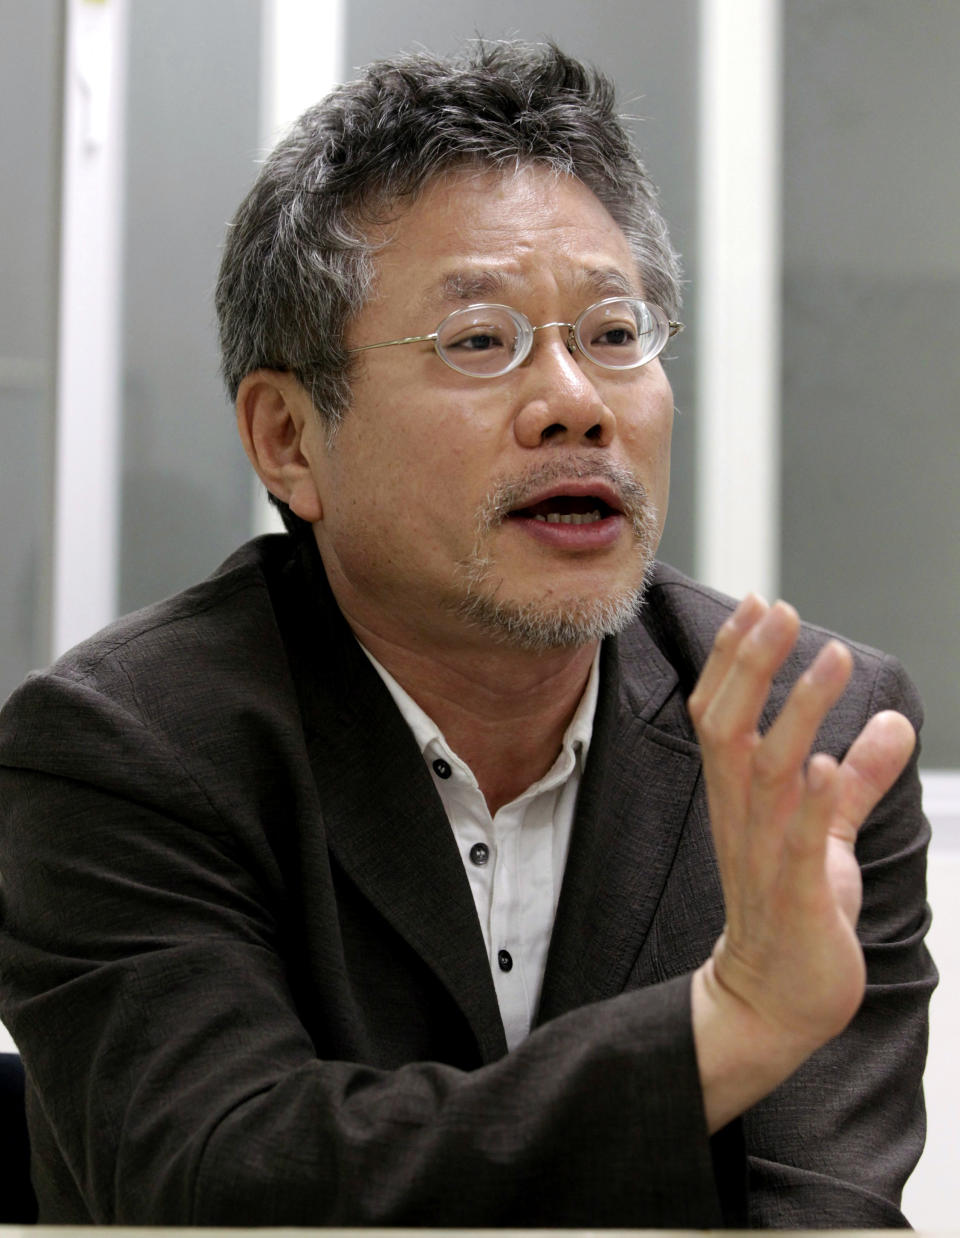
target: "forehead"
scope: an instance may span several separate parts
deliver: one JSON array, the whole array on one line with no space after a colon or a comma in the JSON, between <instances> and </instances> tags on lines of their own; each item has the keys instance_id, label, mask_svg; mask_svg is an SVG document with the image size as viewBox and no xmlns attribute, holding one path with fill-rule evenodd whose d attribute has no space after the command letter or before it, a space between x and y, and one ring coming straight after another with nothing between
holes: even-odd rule
<instances>
[{"instance_id":1,"label":"forehead","mask_svg":"<svg viewBox=\"0 0 960 1238\"><path fill-rule=\"evenodd\" d=\"M378 241L376 300L403 303L406 309L441 310L476 301L488 300L516 302L519 297L551 294L597 299L607 295L643 293L629 244L618 224L595 195L579 180L533 165L506 172L462 170L431 182L413 203L400 209L384 226Z\"/></svg>"}]
</instances>

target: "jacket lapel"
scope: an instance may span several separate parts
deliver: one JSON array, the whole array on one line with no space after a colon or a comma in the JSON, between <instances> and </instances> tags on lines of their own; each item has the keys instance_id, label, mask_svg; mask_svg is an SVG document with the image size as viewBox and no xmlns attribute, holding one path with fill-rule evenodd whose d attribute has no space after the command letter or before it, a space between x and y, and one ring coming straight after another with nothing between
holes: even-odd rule
<instances>
[{"instance_id":1,"label":"jacket lapel","mask_svg":"<svg viewBox=\"0 0 960 1238\"><path fill-rule=\"evenodd\" d=\"M334 734L326 727L310 744L310 757L322 804L329 847L333 855L366 898L434 971L470 1022L485 1062L507 1052L503 1028L479 922L465 872L441 803L431 783L418 747L370 664L365 667L374 682L365 685L358 699L365 698L370 704Z\"/></svg>"},{"instance_id":2,"label":"jacket lapel","mask_svg":"<svg viewBox=\"0 0 960 1238\"><path fill-rule=\"evenodd\" d=\"M700 751L692 739L677 675L644 628L637 626L623 637L606 643L601 668L601 687L592 739L550 949L537 1022L543 1022L586 1002L601 1000L622 992L651 925L687 819L700 771Z\"/></svg>"},{"instance_id":3,"label":"jacket lapel","mask_svg":"<svg viewBox=\"0 0 960 1238\"><path fill-rule=\"evenodd\" d=\"M315 607L304 606L303 578L289 590L290 604L300 611L281 625L288 634L288 654L298 690L310 761L330 852L367 900L428 964L453 997L472 1027L484 1062L504 1055L506 1042L483 939L467 877L446 816L414 738L373 667L363 653L330 594L317 557L305 549L297 568L310 576Z\"/></svg>"}]
</instances>

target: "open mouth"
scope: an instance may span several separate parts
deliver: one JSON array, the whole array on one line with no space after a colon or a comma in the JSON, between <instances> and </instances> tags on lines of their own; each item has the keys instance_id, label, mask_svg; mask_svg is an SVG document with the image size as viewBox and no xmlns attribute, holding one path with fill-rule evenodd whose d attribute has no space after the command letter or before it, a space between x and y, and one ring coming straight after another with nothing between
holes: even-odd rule
<instances>
[{"instance_id":1,"label":"open mouth","mask_svg":"<svg viewBox=\"0 0 960 1238\"><path fill-rule=\"evenodd\" d=\"M516 509L509 514L513 518L522 518L550 524L578 525L596 523L618 513L605 500L593 495L574 496L561 494L547 498L528 507Z\"/></svg>"}]
</instances>

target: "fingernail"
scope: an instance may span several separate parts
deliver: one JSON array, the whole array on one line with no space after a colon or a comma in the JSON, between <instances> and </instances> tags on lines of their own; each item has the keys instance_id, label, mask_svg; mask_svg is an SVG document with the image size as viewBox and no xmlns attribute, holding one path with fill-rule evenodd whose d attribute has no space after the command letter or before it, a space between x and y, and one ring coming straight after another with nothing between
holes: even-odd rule
<instances>
[{"instance_id":1,"label":"fingernail","mask_svg":"<svg viewBox=\"0 0 960 1238\"><path fill-rule=\"evenodd\" d=\"M845 648L839 641L831 640L820 650L807 672L809 681L816 685L821 686L834 681L845 659Z\"/></svg>"},{"instance_id":2,"label":"fingernail","mask_svg":"<svg viewBox=\"0 0 960 1238\"><path fill-rule=\"evenodd\" d=\"M793 608L779 600L770 608L757 625L752 634L753 638L764 644L778 644L789 629L794 619Z\"/></svg>"},{"instance_id":3,"label":"fingernail","mask_svg":"<svg viewBox=\"0 0 960 1238\"><path fill-rule=\"evenodd\" d=\"M750 593L743 598L725 623L732 631L739 632L744 631L755 624L762 614L768 610L768 605L764 599L755 593Z\"/></svg>"},{"instance_id":4,"label":"fingernail","mask_svg":"<svg viewBox=\"0 0 960 1238\"><path fill-rule=\"evenodd\" d=\"M815 754L809 761L807 769L807 787L814 794L820 794L825 791L828 785L833 766L831 759L825 754Z\"/></svg>"}]
</instances>

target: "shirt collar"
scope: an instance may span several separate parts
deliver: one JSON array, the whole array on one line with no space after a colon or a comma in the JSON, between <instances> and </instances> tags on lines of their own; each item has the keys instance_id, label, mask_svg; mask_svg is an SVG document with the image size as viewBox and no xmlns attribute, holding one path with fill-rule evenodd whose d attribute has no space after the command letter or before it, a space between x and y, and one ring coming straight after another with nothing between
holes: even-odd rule
<instances>
[{"instance_id":1,"label":"shirt collar","mask_svg":"<svg viewBox=\"0 0 960 1238\"><path fill-rule=\"evenodd\" d=\"M586 686L573 716L565 731L557 759L547 774L528 790L545 789L543 785L568 776L576 765L582 773L590 746L599 688L599 664L601 647L599 642ZM411 730L425 760L430 761L442 754L455 769L465 773L473 780L472 772L450 747L436 723L413 699L362 643L357 642L381 678Z\"/></svg>"}]
</instances>

